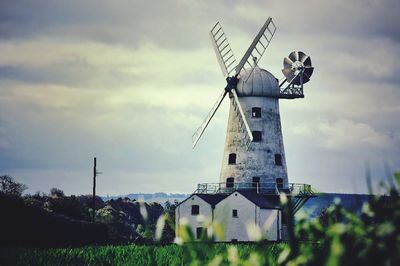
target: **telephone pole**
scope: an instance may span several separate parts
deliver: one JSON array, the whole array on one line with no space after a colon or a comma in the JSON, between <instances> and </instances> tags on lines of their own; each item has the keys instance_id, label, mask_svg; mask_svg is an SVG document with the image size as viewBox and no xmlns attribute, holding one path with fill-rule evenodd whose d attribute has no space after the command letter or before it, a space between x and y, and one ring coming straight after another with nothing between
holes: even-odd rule
<instances>
[{"instance_id":1,"label":"telephone pole","mask_svg":"<svg viewBox=\"0 0 400 266\"><path fill-rule=\"evenodd\" d=\"M101 172L98 172L97 169L97 160L95 156L94 158L93 176L93 203L92 218L92 222L95 222L95 206L96 188L96 178L98 174L101 174Z\"/></svg>"}]
</instances>

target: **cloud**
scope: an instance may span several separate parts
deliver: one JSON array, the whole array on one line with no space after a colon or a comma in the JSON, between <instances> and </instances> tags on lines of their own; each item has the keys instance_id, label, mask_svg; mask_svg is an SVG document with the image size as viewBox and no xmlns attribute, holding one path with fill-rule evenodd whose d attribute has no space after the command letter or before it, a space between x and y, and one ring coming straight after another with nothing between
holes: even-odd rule
<instances>
[{"instance_id":1,"label":"cloud","mask_svg":"<svg viewBox=\"0 0 400 266\"><path fill-rule=\"evenodd\" d=\"M362 123L357 123L353 121L345 119L340 119L330 123L327 121L314 121L294 127L293 129L293 133L300 136L307 137L318 143L322 147L329 150L337 150L337 151L349 149L350 150L356 149L358 150L375 148L382 149L387 149L393 145L395 140L394 140L388 135L377 131L369 125Z\"/></svg>"},{"instance_id":2,"label":"cloud","mask_svg":"<svg viewBox=\"0 0 400 266\"><path fill-rule=\"evenodd\" d=\"M124 1L113 3L106 1L54 1L40 0L34 3L30 1L2 1L0 8L0 35L4 39L19 39L58 36L63 39L87 40L110 44L120 44L134 47L138 44L151 40L161 46L179 48L198 47L202 39L199 35L189 34L194 30L199 32L202 27L200 22L204 22L205 14L211 15L218 10L218 2L212 6L204 4L200 6L196 1L164 1L160 2Z\"/></svg>"},{"instance_id":3,"label":"cloud","mask_svg":"<svg viewBox=\"0 0 400 266\"><path fill-rule=\"evenodd\" d=\"M305 88L306 98L293 101L281 101L281 116L291 182L311 183L325 191L338 191L349 186L347 179L363 176L364 160L380 160L386 156L394 167L400 167L396 160L399 154L399 79L396 71L400 66L395 56L399 53L399 30L398 1L329 1L307 0L296 6L294 15L293 3L288 1L191 1L171 0L159 2L121 1L117 3L108 1L0 1L0 171L19 175L34 191L52 184L66 189L66 193L82 193L76 185L90 174L90 164L93 156L98 156L104 172L104 193L122 194L137 191L161 190L153 184L162 184L166 191L191 192L200 182L217 182L223 150L228 111L228 101L221 106L195 151L191 151L190 137L209 110L225 84L207 37L208 31L217 20L221 21L237 59L242 55L267 17L272 15L278 30L259 65L281 77L282 59L294 50L302 50L311 56L315 70L312 78Z\"/></svg>"}]
</instances>

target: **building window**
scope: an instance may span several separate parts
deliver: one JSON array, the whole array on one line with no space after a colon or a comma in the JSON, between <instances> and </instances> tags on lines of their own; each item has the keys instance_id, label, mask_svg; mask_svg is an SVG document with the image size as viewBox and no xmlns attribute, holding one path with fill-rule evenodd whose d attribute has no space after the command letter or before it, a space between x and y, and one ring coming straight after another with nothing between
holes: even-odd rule
<instances>
[{"instance_id":1,"label":"building window","mask_svg":"<svg viewBox=\"0 0 400 266\"><path fill-rule=\"evenodd\" d=\"M252 180L252 188L256 190L258 187L259 189L260 177L253 177Z\"/></svg>"},{"instance_id":2,"label":"building window","mask_svg":"<svg viewBox=\"0 0 400 266\"><path fill-rule=\"evenodd\" d=\"M253 138L253 142L261 142L262 138L262 132L260 131L254 131L252 132Z\"/></svg>"},{"instance_id":3,"label":"building window","mask_svg":"<svg viewBox=\"0 0 400 266\"><path fill-rule=\"evenodd\" d=\"M233 209L232 212L232 217L238 218L236 217L238 217L238 213L237 209Z\"/></svg>"},{"instance_id":4,"label":"building window","mask_svg":"<svg viewBox=\"0 0 400 266\"><path fill-rule=\"evenodd\" d=\"M234 187L234 177L230 177L226 179L226 186L227 188L231 188Z\"/></svg>"},{"instance_id":5,"label":"building window","mask_svg":"<svg viewBox=\"0 0 400 266\"><path fill-rule=\"evenodd\" d=\"M204 229L203 227L197 227L196 230L196 239L201 239L205 230Z\"/></svg>"},{"instance_id":6,"label":"building window","mask_svg":"<svg viewBox=\"0 0 400 266\"><path fill-rule=\"evenodd\" d=\"M260 118L261 116L261 108L259 107L253 107L252 110L252 117L255 118Z\"/></svg>"},{"instance_id":7,"label":"building window","mask_svg":"<svg viewBox=\"0 0 400 266\"><path fill-rule=\"evenodd\" d=\"M192 205L191 208L191 214L194 215L199 215L199 205Z\"/></svg>"},{"instance_id":8,"label":"building window","mask_svg":"<svg viewBox=\"0 0 400 266\"><path fill-rule=\"evenodd\" d=\"M283 179L281 178L276 178L276 182L277 188L281 189L282 187L283 189Z\"/></svg>"},{"instance_id":9,"label":"building window","mask_svg":"<svg viewBox=\"0 0 400 266\"><path fill-rule=\"evenodd\" d=\"M281 166L282 164L282 158L281 154L275 154L275 165Z\"/></svg>"},{"instance_id":10,"label":"building window","mask_svg":"<svg viewBox=\"0 0 400 266\"><path fill-rule=\"evenodd\" d=\"M236 153L230 153L229 156L228 160L228 164L236 164Z\"/></svg>"}]
</instances>

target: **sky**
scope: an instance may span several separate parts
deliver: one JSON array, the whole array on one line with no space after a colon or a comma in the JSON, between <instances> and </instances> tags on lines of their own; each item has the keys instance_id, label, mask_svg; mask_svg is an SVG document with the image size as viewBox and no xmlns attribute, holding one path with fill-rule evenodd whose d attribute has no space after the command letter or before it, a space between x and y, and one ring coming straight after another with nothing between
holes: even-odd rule
<instances>
[{"instance_id":1,"label":"sky","mask_svg":"<svg viewBox=\"0 0 400 266\"><path fill-rule=\"evenodd\" d=\"M400 76L397 72L400 67L400 15L400 0L266 1L197 1L187 0L146 1L24 0L1 0L0 5L0 174L8 174L29 187L26 193L47 192L53 187L61 188L67 194L90 194L91 190L93 157L97 156L99 172L96 191L101 195L120 195L135 192L170 192L193 193L198 183L218 182L221 167L229 107L228 100L223 103L194 151L191 146L191 137L226 84L208 37L208 32L217 21L221 22L237 60L241 57L267 18L271 16L278 30L259 64L280 79L283 58L296 49L311 56L314 72L310 82L305 85L305 99L280 100L281 119L289 178L289 182L311 184L316 192L367 193L365 175L370 168L375 185L388 177L388 172L400 171Z\"/></svg>"}]
</instances>

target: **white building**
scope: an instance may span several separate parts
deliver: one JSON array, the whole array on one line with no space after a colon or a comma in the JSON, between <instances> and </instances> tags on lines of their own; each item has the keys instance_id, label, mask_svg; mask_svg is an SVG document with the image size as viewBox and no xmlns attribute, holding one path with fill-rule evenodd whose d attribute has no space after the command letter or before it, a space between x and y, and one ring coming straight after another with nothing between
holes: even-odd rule
<instances>
[{"instance_id":1,"label":"white building","mask_svg":"<svg viewBox=\"0 0 400 266\"><path fill-rule=\"evenodd\" d=\"M249 241L254 240L250 238L246 229L250 225L254 225L260 228L264 233L263 238L270 241L276 241L281 240L282 232L282 214L278 196L257 194L250 191L235 191L230 194L194 194L178 205L175 211L177 228L182 224L182 219L186 219L188 226L198 239L202 236L200 235L205 232L204 221L207 220L222 225L224 233L222 238L216 238L215 241ZM179 237L179 233L177 229L175 234Z\"/></svg>"},{"instance_id":2,"label":"white building","mask_svg":"<svg viewBox=\"0 0 400 266\"><path fill-rule=\"evenodd\" d=\"M288 188L288 178L282 133L279 106L279 87L277 79L268 71L255 66L252 70L247 70L240 78L236 88L237 94L247 122L252 131L253 141L249 147L245 146L242 141L245 137L246 132L240 127L239 117L236 112L233 97L231 100L227 130L224 152L221 169L220 178L220 183L226 183L227 187L232 186L236 183L246 186L261 187L261 190L273 190L276 186L283 190Z\"/></svg>"}]
</instances>

